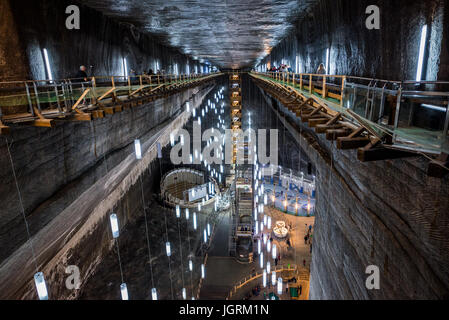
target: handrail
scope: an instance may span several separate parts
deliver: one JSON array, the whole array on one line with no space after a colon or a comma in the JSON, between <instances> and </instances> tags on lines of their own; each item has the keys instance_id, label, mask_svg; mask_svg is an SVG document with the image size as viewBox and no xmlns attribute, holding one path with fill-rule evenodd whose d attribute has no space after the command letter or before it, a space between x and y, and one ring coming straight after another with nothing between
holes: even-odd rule
<instances>
[{"instance_id":1,"label":"handrail","mask_svg":"<svg viewBox=\"0 0 449 320\"><path fill-rule=\"evenodd\" d=\"M155 74L149 75L145 74L139 75L109 75L89 76L87 77L88 81L78 81L73 83L89 82L94 79L109 79L113 78L117 79L122 78L126 79L128 78L145 79L145 78L149 79L172 78L184 80L194 79L201 76L217 74L221 72L213 72L209 73L200 73L178 74ZM31 79L4 81L0 81L0 86L5 84L9 84L29 82L47 82L51 83L55 82L57 83L66 81L81 80L85 78L61 78L59 79Z\"/></svg>"},{"instance_id":2,"label":"handrail","mask_svg":"<svg viewBox=\"0 0 449 320\"><path fill-rule=\"evenodd\" d=\"M295 92L305 99L313 99L316 104L323 106L334 114L340 113L347 121L367 127L369 132L381 132L376 138L388 137L389 144L398 149L408 151L432 154L449 153L449 104L448 100L449 92L449 81L394 81L373 79L343 75L303 74L275 72L251 72L252 75L266 81L271 81L291 92ZM429 105L434 111L422 110ZM368 83L361 84L356 81L365 81ZM412 89L406 86L415 85Z\"/></svg>"},{"instance_id":3,"label":"handrail","mask_svg":"<svg viewBox=\"0 0 449 320\"><path fill-rule=\"evenodd\" d=\"M234 296L237 291L249 283L253 281L258 279L263 276L263 272L256 272L255 274L251 274L248 278L246 277L233 286L226 299L227 300L228 300ZM296 271L298 270L298 266L295 264L290 264L286 267L285 265L279 266L274 267L272 271L274 271L277 273L283 272Z\"/></svg>"},{"instance_id":4,"label":"handrail","mask_svg":"<svg viewBox=\"0 0 449 320\"><path fill-rule=\"evenodd\" d=\"M79 113L88 108L90 110L96 107L104 107L104 103L112 102L113 107L117 101L120 104L130 102L155 93L160 94L165 93L169 90L174 90L219 76L222 73L208 73L202 74L135 76L103 76L93 77L86 81L76 81L76 79L48 80L31 80L0 82L0 120L2 124L20 122L34 121L36 117L36 110L46 118L71 115L73 110Z\"/></svg>"}]
</instances>

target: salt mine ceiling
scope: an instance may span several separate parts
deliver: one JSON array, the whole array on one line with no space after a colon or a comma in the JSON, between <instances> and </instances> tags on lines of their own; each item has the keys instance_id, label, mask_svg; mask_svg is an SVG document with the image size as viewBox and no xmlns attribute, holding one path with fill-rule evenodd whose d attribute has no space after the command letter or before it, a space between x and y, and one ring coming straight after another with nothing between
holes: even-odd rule
<instances>
[{"instance_id":1,"label":"salt mine ceiling","mask_svg":"<svg viewBox=\"0 0 449 320\"><path fill-rule=\"evenodd\" d=\"M82 3L103 13L119 21L131 23L142 31L147 32L158 37L162 43L177 48L182 52L200 60L206 61L223 68L237 68L251 66L270 52L271 48L287 35L296 20L305 14L307 10L317 0L169 0L83 0Z\"/></svg>"}]
</instances>

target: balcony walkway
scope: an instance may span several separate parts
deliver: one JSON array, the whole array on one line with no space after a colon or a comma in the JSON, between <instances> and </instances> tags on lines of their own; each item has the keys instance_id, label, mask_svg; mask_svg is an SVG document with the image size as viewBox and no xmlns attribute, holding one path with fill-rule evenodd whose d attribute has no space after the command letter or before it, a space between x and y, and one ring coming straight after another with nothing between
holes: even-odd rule
<instances>
[{"instance_id":1,"label":"balcony walkway","mask_svg":"<svg viewBox=\"0 0 449 320\"><path fill-rule=\"evenodd\" d=\"M257 73L251 72L250 76L259 87L277 99L302 122L307 124L319 134L325 134L328 140L335 141L338 149L346 150L357 149L358 159L363 162L418 156L423 155L431 160L427 171L430 176L441 177L449 172L449 137L448 133L449 119L448 103L449 93L428 91L414 91L411 99L411 91L395 90L383 90L381 104L374 102L376 98L370 95L370 91L377 92L373 87L368 86L366 91L361 95L349 88L357 87L360 92L364 86L349 83L348 79L363 79L343 76L311 75L304 75L269 73ZM432 97L432 104L446 106L446 110L440 106L439 122L445 124L439 129L432 130L414 125L412 120L416 108L413 104L427 102ZM392 110L387 110L386 101L394 101ZM406 118L401 110L407 110ZM433 83L433 85L442 85L447 83ZM403 120L408 117L408 122Z\"/></svg>"}]
</instances>

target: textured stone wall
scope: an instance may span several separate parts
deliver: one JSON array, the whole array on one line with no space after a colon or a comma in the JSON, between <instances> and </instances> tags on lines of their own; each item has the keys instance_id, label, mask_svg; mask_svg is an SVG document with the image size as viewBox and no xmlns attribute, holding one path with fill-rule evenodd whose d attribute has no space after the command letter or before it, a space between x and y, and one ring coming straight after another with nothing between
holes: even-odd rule
<instances>
[{"instance_id":1,"label":"textured stone wall","mask_svg":"<svg viewBox=\"0 0 449 320\"><path fill-rule=\"evenodd\" d=\"M2 248L0 255L0 263L27 239L22 213L7 146L9 144L24 208L32 236L48 223L81 194L103 176L106 171L124 159L134 149L133 142L136 138L144 139L151 135L155 127L170 119L181 110L186 101L199 98L204 90L210 90L211 83L144 105L89 122L59 122L54 129L31 127L14 128L9 136L0 139L0 189L0 201L2 205L0 209L0 244Z\"/></svg>"},{"instance_id":2,"label":"textured stone wall","mask_svg":"<svg viewBox=\"0 0 449 320\"><path fill-rule=\"evenodd\" d=\"M0 40L0 81L15 80L26 78L27 74L26 62L26 58L23 52L19 38L16 23L12 13L9 0L0 0L0 31L1 35Z\"/></svg>"},{"instance_id":3,"label":"textured stone wall","mask_svg":"<svg viewBox=\"0 0 449 320\"><path fill-rule=\"evenodd\" d=\"M127 59L128 69L133 69L138 73L152 69L156 73L154 61L159 60L159 68L164 70L168 73L173 72L173 66L177 62L179 72L186 72L186 64L190 63L190 70L193 71L195 64L199 66L199 62L193 60L175 49L162 45L149 35L138 31L132 24L122 23L107 17L101 13L76 2L65 0L45 0L39 1L27 0L1 1L9 1L12 9L12 15L16 23L20 44L22 49L20 52L27 57L28 63L21 61L15 61L8 67L12 70L21 70L22 66L28 64L30 68L29 77L33 79L47 79L42 49L47 48L54 79L72 77L77 72L80 65L93 66L93 69L89 71L89 75L124 75L123 64L123 58ZM66 7L72 4L77 4L80 9L81 26L79 30L68 30L65 25L66 19L69 15L65 13Z\"/></svg>"},{"instance_id":4,"label":"textured stone wall","mask_svg":"<svg viewBox=\"0 0 449 320\"><path fill-rule=\"evenodd\" d=\"M247 75L244 74L242 84L242 99L243 121L242 126L243 130L249 129L249 114L251 114L251 128L267 129L267 144L272 143L269 139L269 134L270 130L277 130L278 134L278 150L276 150L278 157L278 164L284 168L305 173L307 177L315 173L313 164L309 159L306 153L299 144L285 127L280 119L277 115L266 102L264 98L260 93L259 89ZM309 163L311 171L309 172ZM266 151L268 155L269 150Z\"/></svg>"},{"instance_id":5,"label":"textured stone wall","mask_svg":"<svg viewBox=\"0 0 449 320\"><path fill-rule=\"evenodd\" d=\"M35 299L36 294L31 278L35 270L30 248L31 242L36 252L36 268L45 273L51 299L78 298L80 291L67 290L65 286L65 268L70 265L79 266L81 273L81 280L83 284L92 276L98 265L113 246L110 231L109 216L110 212L116 212L120 222L120 227L124 229L128 223L133 223L141 219L144 206L149 207L153 199L149 196L142 199L141 179L145 194L150 194L158 187L160 172L155 160L157 153L154 141L159 141L164 147L169 141L168 134L163 130L175 130L183 125L188 118L187 112L180 112L186 100L191 100L191 107L197 107L213 87L212 83L186 91L171 98L132 109L128 114L124 112L105 119L104 128L97 137L97 148L104 153L98 160L93 154L94 138L90 138L81 130L72 132L74 143L73 147L79 154L73 157L78 162L83 159L93 168L79 173L79 177L68 184L58 186L52 183L51 179L56 180L62 173L55 170L48 179L46 184L39 184L39 174L44 175L46 166L38 161L45 161L38 156L34 165L40 165L36 172L30 172L22 178L33 184L30 188L35 188L35 192L29 194L38 197L40 193L51 194L51 189L57 189L56 193L41 203L40 210L32 210L27 218L33 232L32 240L22 244L26 237L22 221L22 230L2 226L6 234L2 234L2 249L16 250L0 264L0 277L1 281L0 296L4 299ZM144 158L138 162L135 158L133 141L136 137L141 139ZM51 145L40 146L48 153L68 152L64 147ZM15 215L19 225L20 212L13 211L12 207L1 214ZM62 154L56 157L52 166L56 167L61 161ZM29 141L22 144L29 149L36 141ZM68 166L77 167L75 163L69 162ZM154 119L155 114L163 118ZM23 264L23 268L17 268L18 264ZM99 136L102 142L98 144ZM17 199L12 205L17 205ZM162 220L158 218L153 223Z\"/></svg>"},{"instance_id":6,"label":"textured stone wall","mask_svg":"<svg viewBox=\"0 0 449 320\"><path fill-rule=\"evenodd\" d=\"M131 299L136 300L151 300L151 287L157 288L159 300L182 299L182 288L186 288L188 301L192 295L196 297L200 275L200 265L204 262L204 258L198 250L202 243L202 233L213 211L213 205L208 208L202 208L201 212L190 210L190 218L187 222L183 210L181 219L177 219L174 208L163 207L163 203L158 200L160 176L176 168L170 160L171 147L162 148L162 159L152 162L146 174L142 176L143 190L138 182L117 204L117 209L126 220L132 207L134 219L130 220L121 231L121 235L119 240L122 269ZM120 292L119 288L121 279L116 246L101 261L91 278L84 282L77 297L82 300L109 300L120 299ZM206 95L203 100L203 105L207 105L207 99L213 101L213 96L227 77L217 78L215 88ZM203 130L209 127L215 115L211 112L205 116ZM142 204L142 194L147 203L147 227L145 220ZM168 237L171 247L170 263L166 254L165 245ZM182 127L192 134L192 127L193 119L191 118ZM204 165L187 165L195 170L204 171ZM197 212L197 231L193 227L193 212ZM193 262L193 272L188 271L188 263L189 255ZM104 221L102 225L108 227L108 221ZM146 228L148 228L148 243L146 236ZM199 101L191 107L200 105ZM84 264L82 259L78 263ZM149 186L151 180L153 186Z\"/></svg>"},{"instance_id":7,"label":"textured stone wall","mask_svg":"<svg viewBox=\"0 0 449 320\"><path fill-rule=\"evenodd\" d=\"M442 179L428 177L425 172L429 161L422 157L361 163L357 159L356 151L347 151L337 150L335 145L325 139L325 135L317 135L289 112L278 102L261 92L266 102L273 107L290 114L285 123L296 140L301 142L302 147L317 169L317 206L312 258L310 299L439 299L448 297L449 285L449 175ZM367 290L365 286L366 277L365 270L368 265L377 265L380 270L380 290Z\"/></svg>"},{"instance_id":8,"label":"textured stone wall","mask_svg":"<svg viewBox=\"0 0 449 320\"><path fill-rule=\"evenodd\" d=\"M448 68L449 53L447 49L448 37L447 26L449 22L447 18L449 9L446 0L431 0L427 1L415 0L362 0L358 1L346 0L318 0L316 4L305 17L298 19L295 30L272 50L271 54L262 63L269 61L278 67L283 58L295 69L296 56L299 56L300 73L315 73L320 63L326 63L326 49L330 48L330 61L329 70L330 74L342 74L371 77L390 80L414 80L416 76L421 29L424 24L428 25L427 47L425 63L427 67L423 73L423 79L430 80L445 80L449 77ZM380 7L381 23L380 30L368 30L365 25L365 21L368 16L365 11L369 5L376 5Z\"/></svg>"}]
</instances>

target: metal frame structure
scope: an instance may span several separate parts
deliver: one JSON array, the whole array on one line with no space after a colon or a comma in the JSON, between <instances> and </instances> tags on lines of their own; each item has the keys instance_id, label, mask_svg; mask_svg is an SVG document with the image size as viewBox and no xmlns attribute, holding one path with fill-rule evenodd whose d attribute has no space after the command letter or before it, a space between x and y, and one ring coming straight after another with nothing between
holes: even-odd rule
<instances>
[{"instance_id":1,"label":"metal frame structure","mask_svg":"<svg viewBox=\"0 0 449 320\"><path fill-rule=\"evenodd\" d=\"M220 73L205 74L155 75L94 77L85 79L35 80L0 82L0 134L9 134L11 125L23 124L41 127L53 127L56 120L90 121L96 118L102 118L107 114L111 114L167 96L196 85L212 80L218 76L223 75Z\"/></svg>"},{"instance_id":2,"label":"metal frame structure","mask_svg":"<svg viewBox=\"0 0 449 320\"><path fill-rule=\"evenodd\" d=\"M325 133L328 140L336 140L338 149L358 149L358 160L363 161L373 161L414 156L422 154L434 159L429 165L428 174L433 176L442 174L447 174L449 167L447 156L449 152L449 92L441 91L449 82L421 81L405 81L401 82L344 76L307 74L269 73L251 72L250 76L261 88L276 98L299 118L318 133ZM436 135L434 130L412 126L414 108L409 109L407 125L412 129L410 133L405 132L408 128L401 127L400 116L404 105L409 102L422 104L431 98L439 105L445 106L444 125L440 135ZM390 107L390 113L384 120L385 104L387 100L394 103L394 107ZM375 101L376 97L380 97L380 103L376 106ZM362 110L356 109L359 104L363 106ZM434 170L437 166L443 170ZM376 107L380 108L377 113Z\"/></svg>"}]
</instances>

